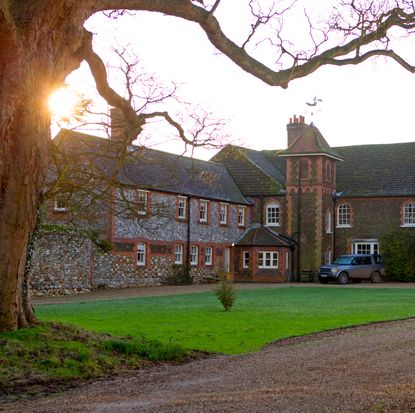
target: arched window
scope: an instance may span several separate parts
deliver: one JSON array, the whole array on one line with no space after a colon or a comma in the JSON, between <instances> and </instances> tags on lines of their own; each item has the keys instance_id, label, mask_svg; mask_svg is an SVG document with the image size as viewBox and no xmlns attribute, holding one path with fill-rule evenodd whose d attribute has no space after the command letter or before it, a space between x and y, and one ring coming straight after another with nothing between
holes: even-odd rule
<instances>
[{"instance_id":1,"label":"arched window","mask_svg":"<svg viewBox=\"0 0 415 413\"><path fill-rule=\"evenodd\" d=\"M269 226L279 226L280 224L280 207L278 203L274 202L267 204L266 213L266 225Z\"/></svg>"},{"instance_id":2,"label":"arched window","mask_svg":"<svg viewBox=\"0 0 415 413\"><path fill-rule=\"evenodd\" d=\"M406 226L415 226L415 203L408 203L404 205L403 210L403 225Z\"/></svg>"},{"instance_id":3,"label":"arched window","mask_svg":"<svg viewBox=\"0 0 415 413\"><path fill-rule=\"evenodd\" d=\"M346 204L342 204L338 206L337 215L337 226L340 227L350 227L351 225L351 209L350 205Z\"/></svg>"},{"instance_id":4,"label":"arched window","mask_svg":"<svg viewBox=\"0 0 415 413\"><path fill-rule=\"evenodd\" d=\"M331 210L327 210L326 215L326 223L325 221L326 227L326 233L331 234L332 232L332 215Z\"/></svg>"}]
</instances>

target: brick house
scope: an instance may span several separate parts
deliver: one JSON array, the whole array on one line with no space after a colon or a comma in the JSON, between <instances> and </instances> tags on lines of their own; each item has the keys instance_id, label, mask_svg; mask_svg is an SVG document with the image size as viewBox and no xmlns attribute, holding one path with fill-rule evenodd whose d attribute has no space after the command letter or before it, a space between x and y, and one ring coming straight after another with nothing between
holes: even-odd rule
<instances>
[{"instance_id":1,"label":"brick house","mask_svg":"<svg viewBox=\"0 0 415 413\"><path fill-rule=\"evenodd\" d=\"M304 118L295 116L287 126L287 150L259 151L228 145L209 161L196 160L159 151L131 146L129 150L139 153L140 158L126 163L120 171L120 180L124 186L123 197L133 199L142 219L117 214L117 208L103 212L95 224L98 231L112 242L112 252L104 253L78 239L76 234L42 232L36 239L32 263L32 285L35 291L69 292L73 290L84 290L103 286L118 287L161 284L173 272L175 266L188 264L193 282L200 282L223 269L230 272L236 281L285 282L303 270L314 270L344 252L369 253L381 252L380 238L383 233L395 230L415 232L415 143L351 146L331 148L317 128L304 122ZM110 140L63 130L59 139L78 148L84 145L94 148L116 144L117 134ZM63 203L57 200L48 204L47 221L65 224L71 213Z\"/></svg>"}]
</instances>

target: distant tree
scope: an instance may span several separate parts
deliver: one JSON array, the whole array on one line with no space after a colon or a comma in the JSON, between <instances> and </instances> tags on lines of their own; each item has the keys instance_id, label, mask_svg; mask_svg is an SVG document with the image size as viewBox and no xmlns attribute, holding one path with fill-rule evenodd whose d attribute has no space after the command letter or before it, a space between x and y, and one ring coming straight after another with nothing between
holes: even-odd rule
<instances>
[{"instance_id":1,"label":"distant tree","mask_svg":"<svg viewBox=\"0 0 415 413\"><path fill-rule=\"evenodd\" d=\"M0 4L0 322L0 331L9 331L35 322L23 275L29 238L34 228L51 154L50 135L50 115L46 107L47 98L82 61L86 61L94 77L98 92L110 105L121 109L127 121L124 133L126 143L130 143L141 133L146 122L155 117L162 118L176 130L177 135L190 145L194 143L186 134L181 124L166 111L136 113L128 100L119 95L109 86L104 63L92 48L93 35L84 28L84 22L94 13L107 12L109 17L116 17L128 11L156 12L184 19L197 25L206 33L207 38L216 48L244 70L270 85L286 88L291 80L306 76L325 65L341 66L360 63L374 56L385 56L393 59L409 71L414 72L415 68L390 47L395 36L411 35L415 26L415 8L412 0L352 0L337 2L333 15L317 26L311 14L302 12L309 35L308 40L301 40L302 47L285 37L285 29L289 27L288 14L294 6L280 2L248 1L253 18L244 38L231 40L222 29L220 18L222 0L63 0L59 1L37 0L3 0ZM255 44L268 45L272 48L268 54L278 66L269 67L253 57ZM236 8L232 19L237 19L239 13Z\"/></svg>"},{"instance_id":2,"label":"distant tree","mask_svg":"<svg viewBox=\"0 0 415 413\"><path fill-rule=\"evenodd\" d=\"M415 236L407 232L392 232L383 235L381 239L382 249L382 254L384 258L386 275L389 280L412 282L415 281Z\"/></svg>"}]
</instances>

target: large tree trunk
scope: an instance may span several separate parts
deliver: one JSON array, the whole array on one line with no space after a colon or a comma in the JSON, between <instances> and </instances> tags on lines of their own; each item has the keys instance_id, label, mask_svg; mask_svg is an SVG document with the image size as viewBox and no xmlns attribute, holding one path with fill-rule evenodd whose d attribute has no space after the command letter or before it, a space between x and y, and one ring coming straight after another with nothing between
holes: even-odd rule
<instances>
[{"instance_id":1,"label":"large tree trunk","mask_svg":"<svg viewBox=\"0 0 415 413\"><path fill-rule=\"evenodd\" d=\"M56 85L63 81L66 75L79 65L80 59L78 52L82 39L84 16L70 16L73 1L51 3L47 2L5 2L0 5L0 331L7 331L33 324L35 320L31 304L28 285L29 281L25 273L25 267L28 243L36 222L36 213L49 161L50 133L50 117L46 109L47 96Z\"/></svg>"}]
</instances>

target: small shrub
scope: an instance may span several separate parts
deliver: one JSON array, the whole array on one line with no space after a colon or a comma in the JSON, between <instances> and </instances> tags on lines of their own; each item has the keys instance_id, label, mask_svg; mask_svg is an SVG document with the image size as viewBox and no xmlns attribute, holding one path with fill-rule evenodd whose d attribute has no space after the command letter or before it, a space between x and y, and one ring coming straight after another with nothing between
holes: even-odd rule
<instances>
[{"instance_id":1,"label":"small shrub","mask_svg":"<svg viewBox=\"0 0 415 413\"><path fill-rule=\"evenodd\" d=\"M185 265L174 265L172 266L173 270L173 275L166 277L166 281L168 285L187 285L192 284L192 277L191 277L187 268Z\"/></svg>"},{"instance_id":2,"label":"small shrub","mask_svg":"<svg viewBox=\"0 0 415 413\"><path fill-rule=\"evenodd\" d=\"M232 307L235 301L236 297L236 293L233 282L227 278L227 274L225 272L221 272L219 275L220 280L217 286L214 290L216 296L223 306L225 311L229 311Z\"/></svg>"}]
</instances>

